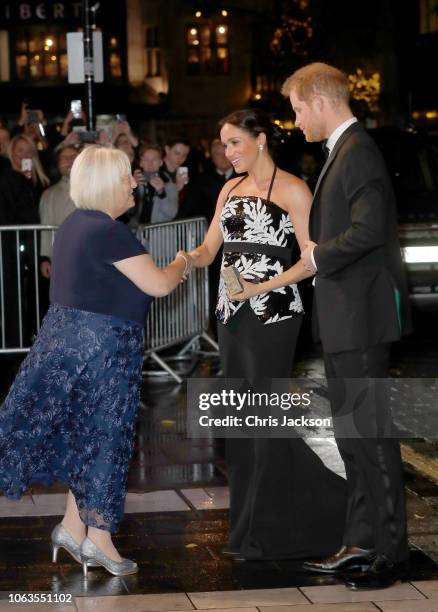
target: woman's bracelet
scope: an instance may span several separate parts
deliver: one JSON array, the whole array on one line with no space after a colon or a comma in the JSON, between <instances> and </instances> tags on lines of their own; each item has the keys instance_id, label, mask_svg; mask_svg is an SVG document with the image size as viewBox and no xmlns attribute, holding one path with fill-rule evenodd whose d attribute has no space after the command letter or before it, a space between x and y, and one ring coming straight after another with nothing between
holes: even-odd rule
<instances>
[{"instance_id":1,"label":"woman's bracelet","mask_svg":"<svg viewBox=\"0 0 438 612\"><path fill-rule=\"evenodd\" d=\"M182 276L185 276L187 272L189 265L188 260L186 256L179 252L176 255L177 258L178 256L184 259L185 263L185 268Z\"/></svg>"}]
</instances>

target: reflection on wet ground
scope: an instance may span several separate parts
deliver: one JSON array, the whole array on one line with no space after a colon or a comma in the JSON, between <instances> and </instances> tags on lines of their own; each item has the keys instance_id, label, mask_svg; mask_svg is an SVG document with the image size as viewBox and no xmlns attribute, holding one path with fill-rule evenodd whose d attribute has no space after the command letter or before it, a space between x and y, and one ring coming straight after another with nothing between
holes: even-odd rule
<instances>
[{"instance_id":1,"label":"reflection on wet ground","mask_svg":"<svg viewBox=\"0 0 438 612\"><path fill-rule=\"evenodd\" d=\"M121 578L111 577L101 569L90 570L88 582L83 580L80 566L62 550L57 565L50 562L49 534L62 513L64 488L60 485L33 488L34 500L27 496L21 503L21 512L0 496L0 592L41 591L61 592L94 597L152 593L173 594L250 589L289 589L338 584L336 577L309 575L302 570L300 560L234 563L220 556L227 539L228 501L223 441L211 438L192 440L185 437L185 384L179 386L166 379L145 379L139 416L135 451L129 475L127 511L115 543L123 556L136 559L140 567L140 574ZM438 579L438 486L433 479L438 477L438 456L433 445L422 440L404 440L403 446L408 494L409 531L412 548L412 581ZM334 442L316 439L309 442L333 470L342 473L342 466ZM322 374L321 361L316 353L299 358L297 376L318 377ZM183 366L187 369L191 365L196 376L214 376L220 368L217 359L209 357ZM405 359L395 356L393 368L404 376L411 375ZM169 610L194 608L169 599L169 607L139 608ZM430 360L424 369L429 377L435 376ZM308 596L304 603L317 601ZM421 460L426 468L419 472Z\"/></svg>"}]
</instances>

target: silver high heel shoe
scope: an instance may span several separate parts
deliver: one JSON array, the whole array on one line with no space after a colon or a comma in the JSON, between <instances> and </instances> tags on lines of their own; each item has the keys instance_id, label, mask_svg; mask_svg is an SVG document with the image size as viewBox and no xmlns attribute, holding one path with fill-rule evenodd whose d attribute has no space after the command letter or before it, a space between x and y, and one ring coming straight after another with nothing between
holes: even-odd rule
<instances>
[{"instance_id":1,"label":"silver high heel shoe","mask_svg":"<svg viewBox=\"0 0 438 612\"><path fill-rule=\"evenodd\" d=\"M80 548L80 555L82 562L84 578L87 578L88 572L88 567L100 565L106 569L107 571L115 576L122 576L132 574L138 572L138 565L133 561L128 559L124 559L120 562L114 561L107 556L87 537L82 541Z\"/></svg>"},{"instance_id":2,"label":"silver high heel shoe","mask_svg":"<svg viewBox=\"0 0 438 612\"><path fill-rule=\"evenodd\" d=\"M72 556L74 560L81 564L82 564L80 553L80 545L76 543L76 542L67 530L63 526L60 522L53 530L51 535L52 551L52 562L56 564L59 550L61 547Z\"/></svg>"}]
</instances>

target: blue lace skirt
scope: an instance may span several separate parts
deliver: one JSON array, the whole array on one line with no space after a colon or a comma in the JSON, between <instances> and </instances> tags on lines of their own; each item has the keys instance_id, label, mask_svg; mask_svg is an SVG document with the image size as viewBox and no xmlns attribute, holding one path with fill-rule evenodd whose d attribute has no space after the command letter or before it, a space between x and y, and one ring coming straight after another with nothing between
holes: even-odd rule
<instances>
[{"instance_id":1,"label":"blue lace skirt","mask_svg":"<svg viewBox=\"0 0 438 612\"><path fill-rule=\"evenodd\" d=\"M23 363L4 403L0 408L0 489L10 498L18 500L32 482L42 481L42 474L51 481L58 480L68 484L76 499L81 518L85 524L114 532L123 514L127 474L134 444L136 411L138 407L144 344L143 328L138 324L108 316L52 304L44 320L36 341Z\"/></svg>"}]
</instances>

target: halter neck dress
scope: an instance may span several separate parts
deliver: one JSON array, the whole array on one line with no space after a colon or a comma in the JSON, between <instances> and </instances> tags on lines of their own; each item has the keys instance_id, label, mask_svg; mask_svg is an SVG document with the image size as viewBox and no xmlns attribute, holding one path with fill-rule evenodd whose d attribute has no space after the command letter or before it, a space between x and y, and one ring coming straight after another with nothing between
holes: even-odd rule
<instances>
[{"instance_id":1,"label":"halter neck dress","mask_svg":"<svg viewBox=\"0 0 438 612\"><path fill-rule=\"evenodd\" d=\"M330 471L302 438L227 438L226 443L227 470L230 492L230 523L229 548L249 559L303 558L328 554L340 548L345 518L345 480ZM270 392L272 378L291 378L297 340L302 321L303 309L297 285L293 285L240 302L230 300L221 281L216 311L218 322L218 336L224 376L228 378L245 378L255 392ZM232 193L246 178L237 183L228 195L219 221L224 237L223 266L234 265L247 280L261 282L282 273L298 258L297 244L293 225L287 213L271 200L276 173L275 168L266 198Z\"/></svg>"}]
</instances>

